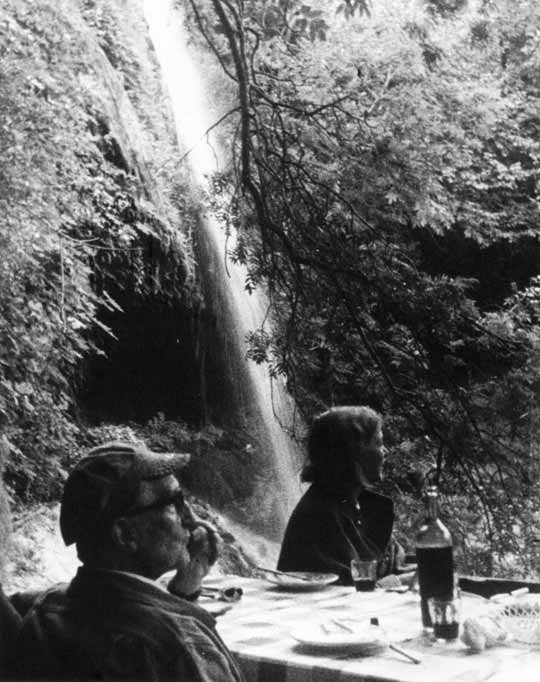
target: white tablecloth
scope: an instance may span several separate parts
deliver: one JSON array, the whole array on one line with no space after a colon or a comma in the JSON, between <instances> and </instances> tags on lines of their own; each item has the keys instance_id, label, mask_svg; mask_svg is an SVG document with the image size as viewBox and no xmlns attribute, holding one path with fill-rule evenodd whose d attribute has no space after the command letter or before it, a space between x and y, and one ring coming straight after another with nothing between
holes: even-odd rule
<instances>
[{"instance_id":1,"label":"white tablecloth","mask_svg":"<svg viewBox=\"0 0 540 682\"><path fill-rule=\"evenodd\" d=\"M450 644L435 644L422 634L419 600L413 593L402 594L379 591L358 594L351 588L330 585L316 592L284 592L265 581L229 576L207 581L214 586L240 586L245 594L228 612L218 617L218 631L239 662L248 682L357 682L361 681L416 682L524 682L540 680L540 651L508 645L502 645L474 655L460 641ZM415 664L389 649L375 656L362 656L345 652L306 651L290 634L314 621L329 621L348 617L358 619L377 617L390 640L422 658L421 664ZM463 598L463 616L478 609L480 601L474 598ZM534 678L530 677L535 668L538 672Z\"/></svg>"}]
</instances>

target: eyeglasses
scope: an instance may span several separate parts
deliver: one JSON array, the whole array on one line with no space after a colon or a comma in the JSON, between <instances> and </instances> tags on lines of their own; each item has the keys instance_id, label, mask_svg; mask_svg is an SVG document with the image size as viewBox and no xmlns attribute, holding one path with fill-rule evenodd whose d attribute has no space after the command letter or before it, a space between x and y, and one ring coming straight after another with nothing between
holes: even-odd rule
<instances>
[{"instance_id":1,"label":"eyeglasses","mask_svg":"<svg viewBox=\"0 0 540 682\"><path fill-rule=\"evenodd\" d=\"M174 506L178 515L182 515L185 510L185 501L184 496L181 490L179 490L166 497L147 505L143 505L135 507L122 515L125 516L132 516L152 510L160 510L167 506L172 505Z\"/></svg>"}]
</instances>

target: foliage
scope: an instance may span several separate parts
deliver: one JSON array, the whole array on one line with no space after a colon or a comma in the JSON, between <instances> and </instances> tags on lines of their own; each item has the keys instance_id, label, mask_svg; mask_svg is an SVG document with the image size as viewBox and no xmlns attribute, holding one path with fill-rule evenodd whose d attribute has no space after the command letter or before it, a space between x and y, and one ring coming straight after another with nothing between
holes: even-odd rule
<instances>
[{"instance_id":1,"label":"foliage","mask_svg":"<svg viewBox=\"0 0 540 682\"><path fill-rule=\"evenodd\" d=\"M457 535L466 539L466 527L487 537L490 569L509 552L528 570L538 562L536 537L528 544L508 525L509 516L534 535L533 504L538 484L538 399L539 301L537 284L527 282L513 264L531 257L530 274L538 275L538 87L537 70L540 12L533 1L498 3L497 7L475 3L432 3L424 12L418 3L373 2L370 13L343 16L339 3L198 2L191 0L195 21L237 89L240 117L230 123L236 144L229 186L222 194L231 201L231 221L241 234L234 257L249 264L248 286L266 285L273 305L274 329L271 339L254 331L252 357L271 362L271 371L283 373L307 417L331 404L368 403L385 413L387 437L394 451L390 461L392 480L398 485L411 467L435 468L448 495L466 494L470 511L454 524ZM458 261L471 242L477 256L468 272ZM503 267L497 272L484 257L496 245ZM496 281L499 294L481 297L475 292L490 291Z\"/></svg>"},{"instance_id":2,"label":"foliage","mask_svg":"<svg viewBox=\"0 0 540 682\"><path fill-rule=\"evenodd\" d=\"M95 340L111 332L102 322L105 312L119 308L113 299L118 291L131 290L134 298L160 296L170 301L187 296L191 265L186 237L170 223L179 220L178 209L163 190L163 165L175 156L174 141L155 61L149 55L143 31L130 33L127 26L144 25L140 11L126 5L122 11L106 2L86 2L82 16L76 4L65 2L22 3L8 0L0 11L0 241L1 248L0 283L0 430L11 451L6 477L13 492L22 499L57 497L63 477L63 462L76 451L81 438L74 391L89 353L100 352ZM109 49L108 57L122 73L118 72L106 61L92 34L92 11L107 19L93 25L100 41L119 52L116 60ZM171 182L178 186L185 180L171 173ZM123 86L138 93L131 102ZM163 104L163 114L156 110L156 103Z\"/></svg>"},{"instance_id":3,"label":"foliage","mask_svg":"<svg viewBox=\"0 0 540 682\"><path fill-rule=\"evenodd\" d=\"M57 64L55 76L51 75L49 64L51 56L46 32L30 8L18 8L3 16L1 80L1 163L2 243L3 259L0 277L2 294L0 320L1 385L0 406L4 428L16 455L16 467L23 473L24 485L42 480L50 447L60 442L69 443L73 428L65 413L70 400L69 375L89 346L81 330L88 328L95 313L96 300L88 284L89 271L84 259L85 245L69 240L63 227L66 220L77 220L84 208L79 208L70 180L81 171L76 152L77 144L87 140L83 122L75 114L73 103L82 101L80 89L70 79L63 85L67 75L65 64ZM73 60L73 44L66 29L59 47ZM37 466L32 469L21 449L23 441L36 453ZM59 19L49 7L41 16L46 26L54 23L57 30ZM57 130L58 121L64 122L62 131Z\"/></svg>"}]
</instances>

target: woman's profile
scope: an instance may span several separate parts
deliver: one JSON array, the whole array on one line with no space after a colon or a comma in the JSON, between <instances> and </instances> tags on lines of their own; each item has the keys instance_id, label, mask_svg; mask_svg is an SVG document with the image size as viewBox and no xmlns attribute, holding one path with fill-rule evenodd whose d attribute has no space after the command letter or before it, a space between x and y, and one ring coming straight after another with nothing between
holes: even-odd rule
<instances>
[{"instance_id":1,"label":"woman's profile","mask_svg":"<svg viewBox=\"0 0 540 682\"><path fill-rule=\"evenodd\" d=\"M295 508L289 520L282 544L278 565L278 570L327 572L338 573L341 584L351 584L350 563L353 558L376 559L378 563L378 578L386 575L398 568L403 552L392 536L394 517L393 503L390 498L375 491L374 486L381 481L385 454L382 427L382 416L367 406L341 406L332 408L315 418L309 434L307 459L302 472L302 480L311 484Z\"/></svg>"}]
</instances>

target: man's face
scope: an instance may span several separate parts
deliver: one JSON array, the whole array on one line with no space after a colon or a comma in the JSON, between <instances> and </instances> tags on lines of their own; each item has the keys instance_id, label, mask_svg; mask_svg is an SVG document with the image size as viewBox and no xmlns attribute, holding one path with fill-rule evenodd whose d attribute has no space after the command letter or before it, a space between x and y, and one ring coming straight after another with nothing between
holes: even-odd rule
<instances>
[{"instance_id":1,"label":"man's face","mask_svg":"<svg viewBox=\"0 0 540 682\"><path fill-rule=\"evenodd\" d=\"M155 578L170 570L185 571L190 562L190 555L188 545L191 535L190 531L195 525L191 512L187 506L182 504L181 490L178 481L174 475L169 475L162 478L142 482L137 504L138 512L130 516L137 539L137 549L133 557L140 571L148 577Z\"/></svg>"}]
</instances>

